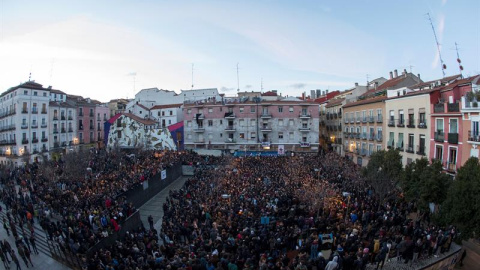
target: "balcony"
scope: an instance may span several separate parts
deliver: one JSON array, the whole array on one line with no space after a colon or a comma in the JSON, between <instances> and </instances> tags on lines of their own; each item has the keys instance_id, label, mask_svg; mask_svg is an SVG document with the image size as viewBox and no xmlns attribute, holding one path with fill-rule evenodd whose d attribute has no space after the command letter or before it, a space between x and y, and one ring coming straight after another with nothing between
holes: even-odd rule
<instances>
[{"instance_id":1,"label":"balcony","mask_svg":"<svg viewBox=\"0 0 480 270\"><path fill-rule=\"evenodd\" d=\"M22 139L22 144L28 144L29 142L29 140L27 139Z\"/></svg>"},{"instance_id":2,"label":"balcony","mask_svg":"<svg viewBox=\"0 0 480 270\"><path fill-rule=\"evenodd\" d=\"M383 121L383 116L382 115L378 115L376 121L378 123L382 123Z\"/></svg>"},{"instance_id":3,"label":"balcony","mask_svg":"<svg viewBox=\"0 0 480 270\"><path fill-rule=\"evenodd\" d=\"M48 140L48 138L45 138L45 137L41 139L41 142L47 142Z\"/></svg>"},{"instance_id":4,"label":"balcony","mask_svg":"<svg viewBox=\"0 0 480 270\"><path fill-rule=\"evenodd\" d=\"M90 130L94 130L94 126L92 125L90 125L89 128Z\"/></svg>"},{"instance_id":5,"label":"balcony","mask_svg":"<svg viewBox=\"0 0 480 270\"><path fill-rule=\"evenodd\" d=\"M94 115L95 114L91 113L90 112L89 117L94 117Z\"/></svg>"},{"instance_id":6,"label":"balcony","mask_svg":"<svg viewBox=\"0 0 480 270\"><path fill-rule=\"evenodd\" d=\"M28 129L28 125L26 123L22 123L21 128L22 129Z\"/></svg>"},{"instance_id":7,"label":"balcony","mask_svg":"<svg viewBox=\"0 0 480 270\"><path fill-rule=\"evenodd\" d=\"M73 130L74 129L70 128L68 130L69 133L73 132ZM99 130L100 130L100 129L99 128Z\"/></svg>"},{"instance_id":8,"label":"balcony","mask_svg":"<svg viewBox=\"0 0 480 270\"><path fill-rule=\"evenodd\" d=\"M383 139L381 134L377 134L376 139L378 142L382 142Z\"/></svg>"},{"instance_id":9,"label":"balcony","mask_svg":"<svg viewBox=\"0 0 480 270\"><path fill-rule=\"evenodd\" d=\"M450 172L456 172L456 162L446 162L446 170Z\"/></svg>"},{"instance_id":10,"label":"balcony","mask_svg":"<svg viewBox=\"0 0 480 270\"><path fill-rule=\"evenodd\" d=\"M60 143L56 141L55 143L54 141L54 148L56 148L60 147Z\"/></svg>"},{"instance_id":11,"label":"balcony","mask_svg":"<svg viewBox=\"0 0 480 270\"><path fill-rule=\"evenodd\" d=\"M28 113L28 110L25 108L23 108L21 112L21 113L26 114Z\"/></svg>"},{"instance_id":12,"label":"balcony","mask_svg":"<svg viewBox=\"0 0 480 270\"><path fill-rule=\"evenodd\" d=\"M395 125L395 124L394 120L390 119L388 123L389 128L390 127L394 127Z\"/></svg>"},{"instance_id":13,"label":"balcony","mask_svg":"<svg viewBox=\"0 0 480 270\"><path fill-rule=\"evenodd\" d=\"M414 153L414 145L408 144L407 145L407 146L405 150L405 152L412 153Z\"/></svg>"},{"instance_id":14,"label":"balcony","mask_svg":"<svg viewBox=\"0 0 480 270\"><path fill-rule=\"evenodd\" d=\"M35 108L33 108L31 113L34 114L38 114L38 110Z\"/></svg>"},{"instance_id":15,"label":"balcony","mask_svg":"<svg viewBox=\"0 0 480 270\"><path fill-rule=\"evenodd\" d=\"M55 121L58 120L58 116L53 116L53 120Z\"/></svg>"},{"instance_id":16,"label":"balcony","mask_svg":"<svg viewBox=\"0 0 480 270\"><path fill-rule=\"evenodd\" d=\"M14 124L13 125L9 125L3 126L0 128L0 132L3 131L15 130L16 128Z\"/></svg>"},{"instance_id":17,"label":"balcony","mask_svg":"<svg viewBox=\"0 0 480 270\"><path fill-rule=\"evenodd\" d=\"M458 133L448 133L448 143L453 144L458 144Z\"/></svg>"},{"instance_id":18,"label":"balcony","mask_svg":"<svg viewBox=\"0 0 480 270\"><path fill-rule=\"evenodd\" d=\"M234 132L236 130L235 126L231 125L229 127L228 125L225 129L225 131L230 132Z\"/></svg>"},{"instance_id":19,"label":"balcony","mask_svg":"<svg viewBox=\"0 0 480 270\"><path fill-rule=\"evenodd\" d=\"M227 119L235 119L236 117L236 115L232 112L226 112L224 117Z\"/></svg>"},{"instance_id":20,"label":"balcony","mask_svg":"<svg viewBox=\"0 0 480 270\"><path fill-rule=\"evenodd\" d=\"M195 119L198 120L204 120L205 118L205 116L204 115L199 113L198 115L197 113Z\"/></svg>"},{"instance_id":21,"label":"balcony","mask_svg":"<svg viewBox=\"0 0 480 270\"><path fill-rule=\"evenodd\" d=\"M16 143L16 141L14 140L1 140L0 143L0 145L15 145Z\"/></svg>"},{"instance_id":22,"label":"balcony","mask_svg":"<svg viewBox=\"0 0 480 270\"><path fill-rule=\"evenodd\" d=\"M66 133L66 129L64 128L62 128L61 131L61 133Z\"/></svg>"},{"instance_id":23,"label":"balcony","mask_svg":"<svg viewBox=\"0 0 480 270\"><path fill-rule=\"evenodd\" d=\"M38 124L35 122L31 124L31 128L38 128Z\"/></svg>"},{"instance_id":24,"label":"balcony","mask_svg":"<svg viewBox=\"0 0 480 270\"><path fill-rule=\"evenodd\" d=\"M199 127L194 128L194 132L198 132L196 133L200 132L204 132L205 130L206 129L202 126L197 126Z\"/></svg>"},{"instance_id":25,"label":"balcony","mask_svg":"<svg viewBox=\"0 0 480 270\"><path fill-rule=\"evenodd\" d=\"M387 144L387 148L390 149L395 145L395 144L394 140L390 140L392 141L388 141Z\"/></svg>"},{"instance_id":26,"label":"balcony","mask_svg":"<svg viewBox=\"0 0 480 270\"><path fill-rule=\"evenodd\" d=\"M235 144L236 142L236 140L232 138L227 138L225 141L225 143L230 144Z\"/></svg>"},{"instance_id":27,"label":"balcony","mask_svg":"<svg viewBox=\"0 0 480 270\"><path fill-rule=\"evenodd\" d=\"M41 151L43 152L47 152L48 151L46 147L42 147Z\"/></svg>"},{"instance_id":28,"label":"balcony","mask_svg":"<svg viewBox=\"0 0 480 270\"><path fill-rule=\"evenodd\" d=\"M81 111L78 116L80 117L84 117L82 116L84 115Z\"/></svg>"},{"instance_id":29,"label":"balcony","mask_svg":"<svg viewBox=\"0 0 480 270\"><path fill-rule=\"evenodd\" d=\"M73 118L70 114L68 117L68 120L73 120Z\"/></svg>"},{"instance_id":30,"label":"balcony","mask_svg":"<svg viewBox=\"0 0 480 270\"><path fill-rule=\"evenodd\" d=\"M361 133L355 133L355 137L356 139L360 139L361 137Z\"/></svg>"},{"instance_id":31,"label":"balcony","mask_svg":"<svg viewBox=\"0 0 480 270\"><path fill-rule=\"evenodd\" d=\"M300 119L307 119L311 118L311 115L306 113L301 113L299 116Z\"/></svg>"},{"instance_id":32,"label":"balcony","mask_svg":"<svg viewBox=\"0 0 480 270\"><path fill-rule=\"evenodd\" d=\"M472 131L468 131L468 142L471 143L477 144L478 142L480 145L480 134L478 133L472 133Z\"/></svg>"},{"instance_id":33,"label":"balcony","mask_svg":"<svg viewBox=\"0 0 480 270\"><path fill-rule=\"evenodd\" d=\"M368 140L373 141L375 140L375 134L371 133L370 133L368 137Z\"/></svg>"},{"instance_id":34,"label":"balcony","mask_svg":"<svg viewBox=\"0 0 480 270\"><path fill-rule=\"evenodd\" d=\"M309 132L310 130L310 128L309 127L304 125L304 126L299 127L299 130L302 132Z\"/></svg>"},{"instance_id":35,"label":"balcony","mask_svg":"<svg viewBox=\"0 0 480 270\"><path fill-rule=\"evenodd\" d=\"M459 107L459 103L448 103L447 106L447 111L450 112L460 112Z\"/></svg>"},{"instance_id":36,"label":"balcony","mask_svg":"<svg viewBox=\"0 0 480 270\"><path fill-rule=\"evenodd\" d=\"M5 112L0 114L0 118L2 118L12 115L13 115L17 112L14 110L9 110Z\"/></svg>"},{"instance_id":37,"label":"balcony","mask_svg":"<svg viewBox=\"0 0 480 270\"><path fill-rule=\"evenodd\" d=\"M415 122L413 118L409 119L408 120L407 128L415 128L415 124L414 124Z\"/></svg>"},{"instance_id":38,"label":"balcony","mask_svg":"<svg viewBox=\"0 0 480 270\"><path fill-rule=\"evenodd\" d=\"M79 128L79 130L83 130L83 125L80 125ZM121 127L121 125L119 126L118 124L117 127Z\"/></svg>"},{"instance_id":39,"label":"balcony","mask_svg":"<svg viewBox=\"0 0 480 270\"><path fill-rule=\"evenodd\" d=\"M272 131L272 127L269 125L264 125L260 127L260 130L263 132L267 132Z\"/></svg>"},{"instance_id":40,"label":"balcony","mask_svg":"<svg viewBox=\"0 0 480 270\"><path fill-rule=\"evenodd\" d=\"M53 134L57 134L58 133L58 129L54 128L53 130Z\"/></svg>"},{"instance_id":41,"label":"balcony","mask_svg":"<svg viewBox=\"0 0 480 270\"><path fill-rule=\"evenodd\" d=\"M38 143L39 139L38 141L38 138L33 138L32 141L32 143Z\"/></svg>"},{"instance_id":42,"label":"balcony","mask_svg":"<svg viewBox=\"0 0 480 270\"><path fill-rule=\"evenodd\" d=\"M362 123L367 123L367 117L362 117Z\"/></svg>"},{"instance_id":43,"label":"balcony","mask_svg":"<svg viewBox=\"0 0 480 270\"><path fill-rule=\"evenodd\" d=\"M425 156L425 145L417 145L417 149L416 153L417 155L421 155Z\"/></svg>"},{"instance_id":44,"label":"balcony","mask_svg":"<svg viewBox=\"0 0 480 270\"><path fill-rule=\"evenodd\" d=\"M405 123L404 119L398 119L397 127L405 127Z\"/></svg>"},{"instance_id":45,"label":"balcony","mask_svg":"<svg viewBox=\"0 0 480 270\"><path fill-rule=\"evenodd\" d=\"M262 113L261 116L262 119L267 119L272 118L272 115L267 113Z\"/></svg>"},{"instance_id":46,"label":"balcony","mask_svg":"<svg viewBox=\"0 0 480 270\"><path fill-rule=\"evenodd\" d=\"M355 123L355 118L350 118L350 123Z\"/></svg>"},{"instance_id":47,"label":"balcony","mask_svg":"<svg viewBox=\"0 0 480 270\"><path fill-rule=\"evenodd\" d=\"M444 142L444 132L442 131L438 131L434 133L434 140L438 142Z\"/></svg>"},{"instance_id":48,"label":"balcony","mask_svg":"<svg viewBox=\"0 0 480 270\"><path fill-rule=\"evenodd\" d=\"M366 133L362 133L361 135L361 139L366 140L367 138L367 134Z\"/></svg>"},{"instance_id":49,"label":"balcony","mask_svg":"<svg viewBox=\"0 0 480 270\"><path fill-rule=\"evenodd\" d=\"M43 110L42 109L41 114L47 114L47 111L45 110Z\"/></svg>"},{"instance_id":50,"label":"balcony","mask_svg":"<svg viewBox=\"0 0 480 270\"><path fill-rule=\"evenodd\" d=\"M396 149L400 151L404 151L404 147L403 140L402 142L398 142L396 145Z\"/></svg>"},{"instance_id":51,"label":"balcony","mask_svg":"<svg viewBox=\"0 0 480 270\"><path fill-rule=\"evenodd\" d=\"M425 129L427 128L427 124L425 119L419 119L418 124L418 126L416 127L420 128Z\"/></svg>"},{"instance_id":52,"label":"balcony","mask_svg":"<svg viewBox=\"0 0 480 270\"><path fill-rule=\"evenodd\" d=\"M444 103L440 103L438 104L434 104L434 113L443 113L445 112L445 108Z\"/></svg>"},{"instance_id":53,"label":"balcony","mask_svg":"<svg viewBox=\"0 0 480 270\"><path fill-rule=\"evenodd\" d=\"M375 117L371 116L369 117L368 118L368 122L370 123L374 123L374 118Z\"/></svg>"},{"instance_id":54,"label":"balcony","mask_svg":"<svg viewBox=\"0 0 480 270\"><path fill-rule=\"evenodd\" d=\"M46 128L47 126L47 124L46 123L42 123L41 126L41 128Z\"/></svg>"},{"instance_id":55,"label":"balcony","mask_svg":"<svg viewBox=\"0 0 480 270\"><path fill-rule=\"evenodd\" d=\"M63 115L62 114L61 119L62 121L66 120L66 117Z\"/></svg>"},{"instance_id":56,"label":"balcony","mask_svg":"<svg viewBox=\"0 0 480 270\"><path fill-rule=\"evenodd\" d=\"M361 118L359 117L357 117L356 120L357 123L360 123L361 122Z\"/></svg>"}]
</instances>

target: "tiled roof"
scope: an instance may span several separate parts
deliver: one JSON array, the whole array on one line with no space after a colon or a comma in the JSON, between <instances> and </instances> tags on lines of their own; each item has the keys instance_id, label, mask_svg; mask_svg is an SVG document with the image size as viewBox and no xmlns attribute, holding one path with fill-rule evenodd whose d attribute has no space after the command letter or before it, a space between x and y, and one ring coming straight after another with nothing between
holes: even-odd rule
<instances>
[{"instance_id":1,"label":"tiled roof","mask_svg":"<svg viewBox=\"0 0 480 270\"><path fill-rule=\"evenodd\" d=\"M418 89L426 87L428 87L433 83L440 81L443 84L450 82L456 79L461 78L461 74L457 74L459 75L455 75L435 80L424 82L418 83L408 88L413 89Z\"/></svg>"},{"instance_id":2,"label":"tiled roof","mask_svg":"<svg viewBox=\"0 0 480 270\"><path fill-rule=\"evenodd\" d=\"M389 89L390 88L392 88L396 86L406 79L413 74L409 73L407 74L411 74L411 75L403 76L405 75L398 76L394 78L388 80L382 84L377 87L376 89L374 88L369 90L365 93L360 96L361 97L366 97L377 94L377 93L382 92Z\"/></svg>"},{"instance_id":3,"label":"tiled roof","mask_svg":"<svg viewBox=\"0 0 480 270\"><path fill-rule=\"evenodd\" d=\"M150 108L150 110L164 109L167 108L178 108L182 106L182 104L180 103L178 104L172 104L160 105L156 105Z\"/></svg>"},{"instance_id":4,"label":"tiled roof","mask_svg":"<svg viewBox=\"0 0 480 270\"><path fill-rule=\"evenodd\" d=\"M154 125L157 123L153 120L149 119L144 119L133 114L129 113L124 113L122 114L132 119L145 125Z\"/></svg>"},{"instance_id":5,"label":"tiled roof","mask_svg":"<svg viewBox=\"0 0 480 270\"><path fill-rule=\"evenodd\" d=\"M50 107L54 107L52 106L58 107L75 108L75 106L73 106L65 102L62 102L50 101L49 104Z\"/></svg>"},{"instance_id":6,"label":"tiled roof","mask_svg":"<svg viewBox=\"0 0 480 270\"><path fill-rule=\"evenodd\" d=\"M384 101L384 100L388 99L384 96L378 96L380 97L376 97L368 99L358 101L345 104L343 107L344 108L352 107L367 104Z\"/></svg>"},{"instance_id":7,"label":"tiled roof","mask_svg":"<svg viewBox=\"0 0 480 270\"><path fill-rule=\"evenodd\" d=\"M148 110L150 109L145 106L139 103L135 104L137 105L141 108L146 109L144 110Z\"/></svg>"},{"instance_id":8,"label":"tiled roof","mask_svg":"<svg viewBox=\"0 0 480 270\"><path fill-rule=\"evenodd\" d=\"M64 92L59 90L51 89L50 92L56 94L67 94Z\"/></svg>"},{"instance_id":9,"label":"tiled roof","mask_svg":"<svg viewBox=\"0 0 480 270\"><path fill-rule=\"evenodd\" d=\"M269 92L266 92L260 95L263 96L278 96L277 93L272 91L267 91Z\"/></svg>"},{"instance_id":10,"label":"tiled roof","mask_svg":"<svg viewBox=\"0 0 480 270\"><path fill-rule=\"evenodd\" d=\"M342 103L345 99L346 98L341 98L339 99L334 99L330 100L326 106L327 108L336 106Z\"/></svg>"}]
</instances>

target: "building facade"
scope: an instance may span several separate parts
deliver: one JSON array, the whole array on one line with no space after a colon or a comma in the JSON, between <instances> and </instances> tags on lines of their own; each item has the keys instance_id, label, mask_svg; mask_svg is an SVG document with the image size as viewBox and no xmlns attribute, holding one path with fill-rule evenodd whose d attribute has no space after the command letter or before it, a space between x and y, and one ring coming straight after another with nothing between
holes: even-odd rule
<instances>
[{"instance_id":1,"label":"building facade","mask_svg":"<svg viewBox=\"0 0 480 270\"><path fill-rule=\"evenodd\" d=\"M308 101L295 100L267 101L257 98L244 97L243 99L224 103L220 102L212 102L192 104L185 104L184 111L184 123L185 149L200 148L238 150L276 150L280 147L287 151L318 151L318 130L319 118L318 104Z\"/></svg>"},{"instance_id":2,"label":"building facade","mask_svg":"<svg viewBox=\"0 0 480 270\"><path fill-rule=\"evenodd\" d=\"M466 92L464 96L461 97L462 101L461 102L462 105L461 110L463 122L463 126L464 130L462 134L461 140L463 143L462 159L464 162L470 157L475 157L480 158L479 152L480 140L480 110L479 106L480 98L480 76L476 76L471 78L469 82L466 82L467 87L469 83L471 89Z\"/></svg>"},{"instance_id":3,"label":"building facade","mask_svg":"<svg viewBox=\"0 0 480 270\"><path fill-rule=\"evenodd\" d=\"M365 166L368 164L369 158L374 151L379 151L385 149L384 144L384 137L385 123L384 119L385 115L385 96L378 97L362 100L346 104L343 107L343 116L344 126L343 131L345 155L358 165Z\"/></svg>"},{"instance_id":4,"label":"building facade","mask_svg":"<svg viewBox=\"0 0 480 270\"><path fill-rule=\"evenodd\" d=\"M50 101L49 106L49 114L48 119L50 123L49 128L48 136L50 139L49 143L50 149L59 149L63 147L71 146L78 143L76 122L77 120L76 108L68 103L61 101ZM44 138L44 134L42 134L42 138Z\"/></svg>"},{"instance_id":5,"label":"building facade","mask_svg":"<svg viewBox=\"0 0 480 270\"><path fill-rule=\"evenodd\" d=\"M342 124L342 118L343 116L342 111L342 107L345 102L345 98L337 98L329 101L329 102L326 106L325 120L326 134L326 138L322 138L327 142L327 147L340 155L344 154L342 139L343 139Z\"/></svg>"}]
</instances>

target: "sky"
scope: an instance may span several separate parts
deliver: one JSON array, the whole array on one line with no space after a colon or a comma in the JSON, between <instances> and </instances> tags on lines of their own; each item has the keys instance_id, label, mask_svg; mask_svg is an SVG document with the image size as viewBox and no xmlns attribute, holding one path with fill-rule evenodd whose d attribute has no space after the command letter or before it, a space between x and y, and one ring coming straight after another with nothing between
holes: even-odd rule
<instances>
[{"instance_id":1,"label":"sky","mask_svg":"<svg viewBox=\"0 0 480 270\"><path fill-rule=\"evenodd\" d=\"M195 1L132 0L98 1L85 0L53 1L0 0L0 93L30 79L46 86L50 85L69 94L80 95L105 102L117 98L131 98L141 89L154 87L176 91L206 88L217 88L228 96L234 96L238 91L260 91L277 90L284 95L298 96L313 89L343 90L379 77L388 78L389 72L397 69L400 73L405 69L421 76L422 80L434 80L443 77L436 43L427 13L432 17L447 75L459 74L455 42L464 68L463 76L471 76L480 73L480 1L471 0L339 1L266 0L220 1L209 0Z\"/></svg>"}]
</instances>

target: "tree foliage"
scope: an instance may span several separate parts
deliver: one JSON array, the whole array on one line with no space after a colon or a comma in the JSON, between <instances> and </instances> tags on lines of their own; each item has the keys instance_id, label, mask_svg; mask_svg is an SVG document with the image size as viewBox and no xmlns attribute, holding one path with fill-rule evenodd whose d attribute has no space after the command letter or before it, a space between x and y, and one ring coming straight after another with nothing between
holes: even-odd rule
<instances>
[{"instance_id":1,"label":"tree foliage","mask_svg":"<svg viewBox=\"0 0 480 270\"><path fill-rule=\"evenodd\" d=\"M388 197L395 190L403 172L402 161L402 157L398 150L391 149L387 151L384 150L375 152L371 156L367 166L362 170L362 174L373 188L376 194L382 201Z\"/></svg>"},{"instance_id":2,"label":"tree foliage","mask_svg":"<svg viewBox=\"0 0 480 270\"><path fill-rule=\"evenodd\" d=\"M479 159L472 157L458 170L456 178L449 189L447 198L442 205L440 212L440 219L446 224L454 224L460 229L462 239L468 239L474 237L478 237L480 233L480 170Z\"/></svg>"},{"instance_id":3,"label":"tree foliage","mask_svg":"<svg viewBox=\"0 0 480 270\"><path fill-rule=\"evenodd\" d=\"M416 201L419 209L423 211L428 211L428 204L430 203L441 204L446 198L448 189L450 182L450 177L442 172L442 164L437 160L432 161L431 165L425 157L421 159L418 159L406 166L401 183L406 199L410 201Z\"/></svg>"}]
</instances>

